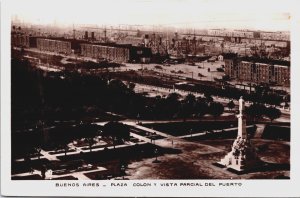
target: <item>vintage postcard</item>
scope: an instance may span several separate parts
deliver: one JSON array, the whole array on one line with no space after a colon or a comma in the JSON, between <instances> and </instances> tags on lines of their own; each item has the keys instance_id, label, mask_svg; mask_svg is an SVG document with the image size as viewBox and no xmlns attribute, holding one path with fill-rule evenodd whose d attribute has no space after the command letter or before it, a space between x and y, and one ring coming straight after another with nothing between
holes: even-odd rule
<instances>
[{"instance_id":1,"label":"vintage postcard","mask_svg":"<svg viewBox=\"0 0 300 198\"><path fill-rule=\"evenodd\" d=\"M1 1L1 194L5 196L144 196L169 197L241 197L250 196L295 197L300 195L296 187L299 182L299 138L297 118L298 98L296 73L299 62L299 15L296 9L297 3L293 1L225 0L81 0L73 1L43 0Z\"/></svg>"}]
</instances>

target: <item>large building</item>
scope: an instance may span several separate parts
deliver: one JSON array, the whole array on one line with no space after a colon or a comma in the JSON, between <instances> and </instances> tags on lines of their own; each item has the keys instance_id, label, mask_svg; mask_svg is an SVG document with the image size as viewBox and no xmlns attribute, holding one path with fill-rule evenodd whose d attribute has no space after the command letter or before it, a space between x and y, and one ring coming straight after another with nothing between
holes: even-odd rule
<instances>
[{"instance_id":1,"label":"large building","mask_svg":"<svg viewBox=\"0 0 300 198\"><path fill-rule=\"evenodd\" d=\"M254 39L252 38L267 40L286 41L290 41L290 36L289 32L269 32L261 31L241 30L235 30L217 29L209 29L207 35L214 36L220 36L238 38L243 38Z\"/></svg>"},{"instance_id":2,"label":"large building","mask_svg":"<svg viewBox=\"0 0 300 198\"><path fill-rule=\"evenodd\" d=\"M236 76L236 69L238 62L238 58L237 54L230 53L224 54L222 54L225 65L225 74L229 76L231 78L235 78Z\"/></svg>"},{"instance_id":3,"label":"large building","mask_svg":"<svg viewBox=\"0 0 300 198\"><path fill-rule=\"evenodd\" d=\"M105 59L116 62L149 62L152 55L151 48L144 47L140 46L133 46L130 44L103 43L92 42L86 40L68 39L61 37L40 37L32 36L21 33L12 32L11 37L12 46L17 47L36 48L41 51L45 51L68 55L73 54L78 54L82 56L99 59ZM92 38L94 37L92 33Z\"/></svg>"},{"instance_id":4,"label":"large building","mask_svg":"<svg viewBox=\"0 0 300 198\"><path fill-rule=\"evenodd\" d=\"M81 48L81 55L86 57L97 58L97 59L101 58L116 62L139 62L143 61L146 62L150 61L151 55L152 55L151 50L150 48L133 46L131 45L125 45L110 43L82 43L80 44Z\"/></svg>"},{"instance_id":5,"label":"large building","mask_svg":"<svg viewBox=\"0 0 300 198\"><path fill-rule=\"evenodd\" d=\"M37 46L37 42L36 42L38 37L29 35L22 33L12 33L11 36L11 46L16 47L22 47L29 48L31 47L36 48Z\"/></svg>"},{"instance_id":6,"label":"large building","mask_svg":"<svg viewBox=\"0 0 300 198\"><path fill-rule=\"evenodd\" d=\"M105 59L117 62L127 62L129 59L129 49L125 47L108 46L106 45L87 43L82 43L81 46L81 55L87 57L95 58L100 59Z\"/></svg>"},{"instance_id":7,"label":"large building","mask_svg":"<svg viewBox=\"0 0 300 198\"><path fill-rule=\"evenodd\" d=\"M11 45L15 47L29 47L29 36L24 34L18 33L12 33L11 36Z\"/></svg>"},{"instance_id":8,"label":"large building","mask_svg":"<svg viewBox=\"0 0 300 198\"><path fill-rule=\"evenodd\" d=\"M285 85L285 86L290 84L290 61L275 60L262 58L252 57L239 57L235 54L224 54L225 68L225 74L229 76L230 78L245 81L250 81L256 83L271 83L281 85Z\"/></svg>"},{"instance_id":9,"label":"large building","mask_svg":"<svg viewBox=\"0 0 300 198\"><path fill-rule=\"evenodd\" d=\"M76 42L70 39L58 38L37 38L37 48L42 51L46 51L58 53L67 54L71 54L72 52L72 50L76 50ZM78 46L77 47L78 49Z\"/></svg>"}]
</instances>

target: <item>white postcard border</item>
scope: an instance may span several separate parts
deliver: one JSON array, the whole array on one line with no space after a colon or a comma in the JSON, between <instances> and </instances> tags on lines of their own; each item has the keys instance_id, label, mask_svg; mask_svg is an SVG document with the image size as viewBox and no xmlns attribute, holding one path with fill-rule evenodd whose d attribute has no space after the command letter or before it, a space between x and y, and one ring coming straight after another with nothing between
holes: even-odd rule
<instances>
[{"instance_id":1,"label":"white postcard border","mask_svg":"<svg viewBox=\"0 0 300 198\"><path fill-rule=\"evenodd\" d=\"M300 125L299 119L300 95L298 88L300 81L298 76L300 64L300 52L299 48L300 22L299 14L297 11L297 1L250 1L258 4L258 10L272 8L272 3L276 3L276 9L279 9L278 2L284 4L289 4L292 25L291 34L291 46L292 50L291 59L292 64L291 71L292 108L291 121L291 163L290 180L146 180L112 181L108 180L102 181L11 181L10 159L11 155L10 150L10 55L10 7L19 1L2 1L1 4L1 194L8 196L73 196L157 196L192 197L197 196L214 197L218 196L227 197L260 196L289 197L300 196L299 189L300 179L300 162L299 158L300 148L300 135L299 131ZM204 186L192 187L160 187L160 183L187 183L187 182L204 184ZM212 183L216 185L220 183L241 183L243 186L229 186L225 187L215 186L205 186L205 183ZM56 183L78 183L80 187L56 187ZM133 183L151 183L153 187L132 187ZM82 187L83 183L98 183L100 187ZM110 187L112 183L117 184L125 183L129 186L117 187ZM246 2L251 2L246 0L244 9L247 8ZM236 1L227 1L231 3Z\"/></svg>"}]
</instances>

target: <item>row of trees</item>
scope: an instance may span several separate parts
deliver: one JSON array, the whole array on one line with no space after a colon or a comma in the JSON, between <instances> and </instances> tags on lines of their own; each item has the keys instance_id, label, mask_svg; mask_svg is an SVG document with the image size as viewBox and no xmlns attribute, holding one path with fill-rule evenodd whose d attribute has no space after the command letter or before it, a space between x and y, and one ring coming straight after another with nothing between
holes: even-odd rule
<instances>
[{"instance_id":1,"label":"row of trees","mask_svg":"<svg viewBox=\"0 0 300 198\"><path fill-rule=\"evenodd\" d=\"M100 136L108 141L112 141L114 146L117 144L121 144L125 141L129 140L130 135L129 126L123 124L123 123L112 121L104 125L104 127L101 127L95 124L91 124L87 123L78 125L74 127L67 125L63 125L54 129L54 133L52 134L51 143L55 143L58 148L64 149L66 154L68 148L68 144L74 140L84 138L88 144L90 151L92 151L92 146L96 143L95 138L96 136ZM46 144L50 144L47 141Z\"/></svg>"},{"instance_id":2,"label":"row of trees","mask_svg":"<svg viewBox=\"0 0 300 198\"><path fill-rule=\"evenodd\" d=\"M255 103L247 107L246 106L245 113L254 121L255 121L265 116L269 118L271 122L281 116L281 111L275 107L269 106L271 107L267 107L264 105L259 103ZM227 107L231 110L235 108L235 105L233 101L231 100L227 105Z\"/></svg>"},{"instance_id":3,"label":"row of trees","mask_svg":"<svg viewBox=\"0 0 300 198\"><path fill-rule=\"evenodd\" d=\"M65 73L65 79L58 75L44 77L41 72L32 70L29 63L17 60L13 60L12 79L12 119L13 123L19 119L23 120L24 118L39 119L43 118L45 120L50 119L49 115L55 118L55 113L57 109L62 109L66 112L73 112L68 115L58 111L57 117L65 116L65 119L73 119L77 111L73 111L84 106L93 106L104 111L109 111L119 113L135 119L138 114L140 119L164 119L181 118L185 120L190 117L200 118L207 114L209 114L216 118L224 112L224 108L222 104L214 102L211 96L213 90L205 90L205 97L196 98L193 94L189 94L182 101L177 93L171 93L165 98L158 97L154 98L148 98L134 92L134 83L125 84L121 81L116 79L110 80L107 76L103 77L86 75L82 75L75 73ZM275 109L264 110L262 114L268 117L272 120L279 116ZM232 109L235 104L229 104L228 108ZM79 117L88 112L80 112ZM262 107L257 111L252 112L262 112ZM260 104L255 104L253 108ZM68 111L68 109L74 109L72 111ZM255 117L258 116L249 113Z\"/></svg>"},{"instance_id":4,"label":"row of trees","mask_svg":"<svg viewBox=\"0 0 300 198\"><path fill-rule=\"evenodd\" d=\"M127 112L130 109L127 104L134 104L135 102L140 96L133 92L133 87L125 84L117 80L110 80L108 76L103 77L73 73L47 73L35 69L29 61L18 59L12 59L12 126L13 128L18 125L27 125L36 123L39 119L48 120L55 117L64 120L70 120L76 118L80 119L87 112L81 112L76 110L85 107L93 106L101 111ZM63 114L66 118L61 118ZM60 111L64 109L64 113ZM77 113L81 115L75 115Z\"/></svg>"},{"instance_id":5,"label":"row of trees","mask_svg":"<svg viewBox=\"0 0 300 198\"><path fill-rule=\"evenodd\" d=\"M211 95L216 95L227 96L238 99L242 94L246 100L250 100L264 102L265 100L261 98L270 96L268 91L264 89L257 89L257 93L247 94L237 90L225 87L225 89L219 88L213 88L207 85L195 86L195 88L199 89L205 94L205 98L196 98L192 95L187 96L184 100L179 100L179 96L175 94L171 94L166 98L162 98L158 97L154 99L147 98L133 92L134 84L125 84L119 80L111 80L108 74L101 76L89 75L74 73L61 73L50 75L34 69L28 61L23 61L19 59L12 59L12 121L19 121L25 118L32 119L42 118L47 121L49 115L60 117L64 114L56 109L62 109L66 112L74 112L69 115L65 115L67 120L76 115L76 110L84 106L93 106L105 111L111 111L126 115L133 118L140 114L141 118L167 119L175 117L179 118L196 117L200 117L206 114L217 116L214 109L222 109L220 105L209 105L212 101ZM275 94L267 100L272 100L275 104L280 103L280 97ZM56 116L54 112L58 112Z\"/></svg>"},{"instance_id":6,"label":"row of trees","mask_svg":"<svg viewBox=\"0 0 300 198\"><path fill-rule=\"evenodd\" d=\"M196 98L192 95L188 95L184 100L180 100L179 95L175 93L171 93L167 98L156 97L156 98L148 98L134 92L134 83L124 84L121 80L111 79L107 76L97 76L74 73L61 73L50 75L34 69L29 62L13 59L12 62L12 122L13 126L27 119L26 123L36 123L38 119L48 120L56 117L62 119L69 120L78 118L88 112L76 111L84 106L92 106L100 109L105 112L106 111L114 112L122 114L135 119L139 114L141 118L166 119L177 118L200 117L206 114L210 114L216 117L222 114L223 110L222 105L213 103L212 99L209 95L204 98ZM81 113L76 117L76 112Z\"/></svg>"},{"instance_id":7,"label":"row of trees","mask_svg":"<svg viewBox=\"0 0 300 198\"><path fill-rule=\"evenodd\" d=\"M274 107L267 107L264 105L257 103L255 103L249 106L249 107L245 109L246 114L251 117L254 122L263 117L264 116L268 117L272 123L274 119L276 119L280 117L281 115L281 111L278 109Z\"/></svg>"},{"instance_id":8,"label":"row of trees","mask_svg":"<svg viewBox=\"0 0 300 198\"><path fill-rule=\"evenodd\" d=\"M130 133L129 126L123 124L118 122L113 121L106 124L102 127L95 124L80 124L75 126L64 124L59 125L54 128L49 129L45 129L41 126L38 126L33 130L27 133L14 133L12 140L12 150L13 158L18 158L23 156L27 158L31 155L36 155L40 158L40 153L43 148L47 150L50 146L51 149L60 149L64 150L66 156L69 149L70 144L75 140L84 138L88 145L91 152L93 145L98 142L95 141L95 137L100 136L105 140L113 142L114 147L117 144L121 144L130 139Z\"/></svg>"},{"instance_id":9,"label":"row of trees","mask_svg":"<svg viewBox=\"0 0 300 198\"><path fill-rule=\"evenodd\" d=\"M179 89L207 94L217 96L238 99L242 94L245 100L254 102L265 103L273 105L279 105L283 102L289 102L289 95L286 91L280 90L275 90L264 84L252 85L256 90L250 92L246 90L235 88L234 86L230 85L224 81L220 80L217 82L197 81L193 81L194 86L188 85L176 85L175 87ZM131 72L114 73L115 77L122 79L139 83L143 83L150 84L156 86L162 86L168 88L172 88L176 81L171 77L167 80L160 77L154 76L142 76L137 73L139 72L129 71Z\"/></svg>"},{"instance_id":10,"label":"row of trees","mask_svg":"<svg viewBox=\"0 0 300 198\"><path fill-rule=\"evenodd\" d=\"M176 93L171 93L165 98L158 96L154 99L148 100L144 110L140 112L141 118L152 119L167 119L180 118L184 120L188 118L200 118L207 114L209 114L216 118L224 112L224 108L222 104L213 101L212 97L209 96L205 97L200 97L196 98L193 94L188 94L185 98L181 100L179 95Z\"/></svg>"}]
</instances>

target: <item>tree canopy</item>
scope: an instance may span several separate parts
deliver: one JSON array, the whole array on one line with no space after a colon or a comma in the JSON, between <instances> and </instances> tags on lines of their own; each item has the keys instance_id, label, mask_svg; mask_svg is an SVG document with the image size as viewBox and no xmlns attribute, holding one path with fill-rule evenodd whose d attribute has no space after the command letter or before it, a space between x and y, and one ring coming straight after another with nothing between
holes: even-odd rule
<instances>
[{"instance_id":1,"label":"tree canopy","mask_svg":"<svg viewBox=\"0 0 300 198\"><path fill-rule=\"evenodd\" d=\"M227 105L227 106L231 111L235 106L235 105L233 101L234 100L230 100L230 101Z\"/></svg>"},{"instance_id":2,"label":"tree canopy","mask_svg":"<svg viewBox=\"0 0 300 198\"><path fill-rule=\"evenodd\" d=\"M281 111L278 109L274 107L268 107L270 108L266 108L265 112L265 116L267 116L270 120L271 122L275 119L279 118L281 115Z\"/></svg>"},{"instance_id":3,"label":"tree canopy","mask_svg":"<svg viewBox=\"0 0 300 198\"><path fill-rule=\"evenodd\" d=\"M216 117L220 116L224 111L224 106L220 103L216 102L212 102L212 104L211 102L209 108L209 112L216 120Z\"/></svg>"},{"instance_id":4,"label":"tree canopy","mask_svg":"<svg viewBox=\"0 0 300 198\"><path fill-rule=\"evenodd\" d=\"M107 137L111 137L109 138L115 139L120 142L124 142L125 140L129 140L130 136L130 131L129 126L119 122L111 121L113 122L108 122L108 123L104 125L103 129L102 136Z\"/></svg>"}]
</instances>

